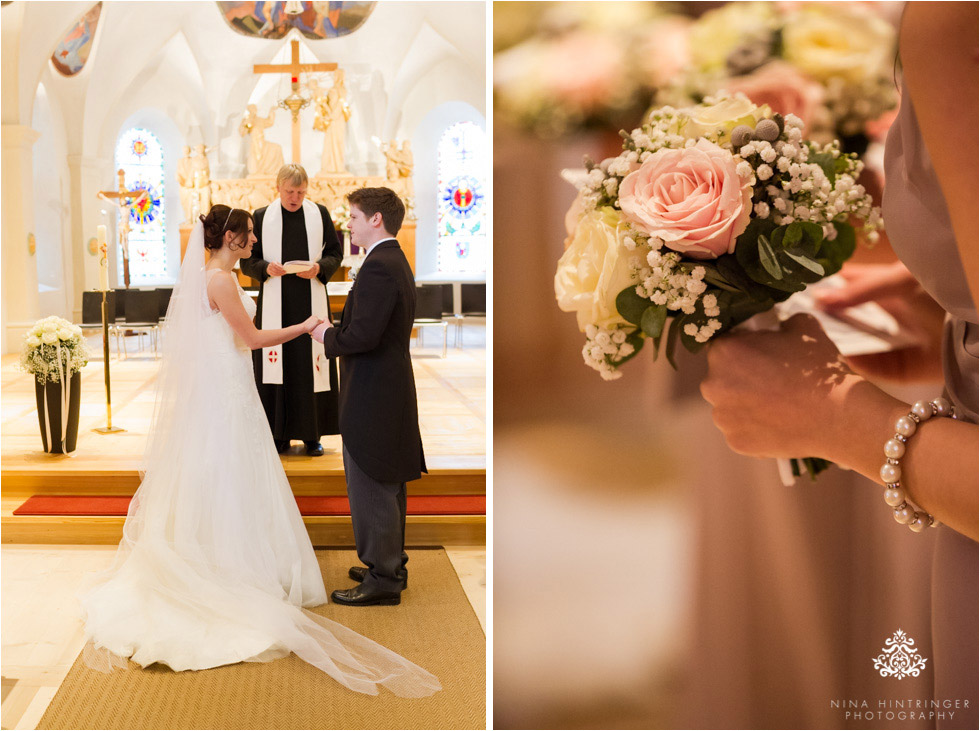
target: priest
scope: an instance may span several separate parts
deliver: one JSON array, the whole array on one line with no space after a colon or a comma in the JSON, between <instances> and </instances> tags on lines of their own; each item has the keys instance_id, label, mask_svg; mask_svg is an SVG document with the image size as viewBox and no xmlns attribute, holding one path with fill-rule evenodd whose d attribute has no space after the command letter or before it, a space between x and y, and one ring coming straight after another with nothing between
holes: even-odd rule
<instances>
[{"instance_id":1,"label":"priest","mask_svg":"<svg viewBox=\"0 0 980 731\"><path fill-rule=\"evenodd\" d=\"M302 322L312 314L325 319L332 318L325 284L341 264L343 252L328 211L324 206L305 200L308 184L307 172L298 164L286 164L277 174L277 200L253 213L256 242L249 258L241 260L241 271L261 283L255 325L261 329L281 328ZM305 335L284 344L254 351L253 356L256 382L279 453L286 452L292 440L303 440L307 455L322 456L321 435L338 434L338 379L335 359L325 357L322 345Z\"/></svg>"}]
</instances>

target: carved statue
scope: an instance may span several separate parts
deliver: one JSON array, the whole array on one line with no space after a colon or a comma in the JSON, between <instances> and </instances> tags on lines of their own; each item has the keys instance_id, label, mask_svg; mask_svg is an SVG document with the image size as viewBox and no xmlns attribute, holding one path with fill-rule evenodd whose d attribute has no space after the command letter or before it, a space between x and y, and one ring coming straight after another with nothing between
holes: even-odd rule
<instances>
[{"instance_id":1,"label":"carved statue","mask_svg":"<svg viewBox=\"0 0 980 731\"><path fill-rule=\"evenodd\" d=\"M183 155L177 164L176 176L179 187L180 200L184 216L184 222L193 224L193 212L197 197L194 185L193 162L191 155L191 150L190 146L183 146Z\"/></svg>"},{"instance_id":2,"label":"carved statue","mask_svg":"<svg viewBox=\"0 0 980 731\"><path fill-rule=\"evenodd\" d=\"M414 199L414 190L413 177L414 159L409 140L404 141L399 148L397 141L393 140L381 146L382 151L386 158L386 175L392 189L402 197L407 206Z\"/></svg>"},{"instance_id":3,"label":"carved statue","mask_svg":"<svg viewBox=\"0 0 980 731\"><path fill-rule=\"evenodd\" d=\"M338 70L334 77L334 84L327 90L321 89L315 78L308 83L315 105L314 129L325 133L322 154L320 175L334 173L347 173L344 158L344 149L346 126L351 116L351 110L345 99L346 93L343 71Z\"/></svg>"},{"instance_id":4,"label":"carved statue","mask_svg":"<svg viewBox=\"0 0 980 731\"><path fill-rule=\"evenodd\" d=\"M205 215L209 212L211 205L211 184L209 163L206 155L207 149L203 143L195 146L190 168L192 177L194 192L192 199L192 209L189 221L193 221L200 213Z\"/></svg>"},{"instance_id":5,"label":"carved statue","mask_svg":"<svg viewBox=\"0 0 980 731\"><path fill-rule=\"evenodd\" d=\"M260 175L276 175L283 164L283 153L280 145L266 140L264 134L266 129L274 124L275 109L271 110L268 117L262 118L258 116L257 107L253 104L249 104L242 120L239 130L241 136L249 136L250 142L247 160L247 173L249 177Z\"/></svg>"}]
</instances>

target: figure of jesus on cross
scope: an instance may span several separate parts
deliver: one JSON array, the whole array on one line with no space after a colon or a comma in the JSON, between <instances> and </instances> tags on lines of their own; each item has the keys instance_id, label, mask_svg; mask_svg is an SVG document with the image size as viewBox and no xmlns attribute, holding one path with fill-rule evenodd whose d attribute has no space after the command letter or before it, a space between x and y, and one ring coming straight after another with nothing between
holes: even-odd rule
<instances>
[{"instance_id":1,"label":"figure of jesus on cross","mask_svg":"<svg viewBox=\"0 0 980 731\"><path fill-rule=\"evenodd\" d=\"M98 196L119 209L119 217L117 231L119 244L123 253L124 283L127 290L130 284L128 239L130 228L129 220L132 210L141 204L148 195L148 190L142 189L128 190L125 183L125 171L121 169L117 171L118 177L118 189L114 191L99 191Z\"/></svg>"}]
</instances>

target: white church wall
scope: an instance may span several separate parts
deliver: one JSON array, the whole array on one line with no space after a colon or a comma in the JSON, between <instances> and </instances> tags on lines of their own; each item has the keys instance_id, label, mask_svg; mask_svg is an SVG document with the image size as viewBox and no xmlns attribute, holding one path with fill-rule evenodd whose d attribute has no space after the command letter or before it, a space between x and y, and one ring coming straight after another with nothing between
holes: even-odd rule
<instances>
[{"instance_id":1,"label":"white church wall","mask_svg":"<svg viewBox=\"0 0 980 731\"><path fill-rule=\"evenodd\" d=\"M416 208L418 223L416 234L416 275L420 278L438 275L437 201L439 192L437 183L438 143L443 132L455 123L469 121L478 124L486 133L486 121L482 114L469 104L454 101L442 104L428 113L418 126L412 137L412 145L415 155L415 174Z\"/></svg>"},{"instance_id":2,"label":"white church wall","mask_svg":"<svg viewBox=\"0 0 980 731\"><path fill-rule=\"evenodd\" d=\"M68 229L68 210L67 181L64 176L66 151L63 116L56 101L50 99L45 86L40 84L34 101L31 127L41 135L33 148L33 180L34 210L33 231L36 242L36 260L39 294L40 314L71 318L70 305L71 281L64 276L71 270L70 248L71 241Z\"/></svg>"}]
</instances>

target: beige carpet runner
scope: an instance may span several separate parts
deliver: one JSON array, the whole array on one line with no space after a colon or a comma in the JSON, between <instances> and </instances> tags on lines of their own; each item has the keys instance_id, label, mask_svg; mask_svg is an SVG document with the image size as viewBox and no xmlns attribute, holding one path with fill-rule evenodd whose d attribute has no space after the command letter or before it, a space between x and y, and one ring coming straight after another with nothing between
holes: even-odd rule
<instances>
[{"instance_id":1,"label":"beige carpet runner","mask_svg":"<svg viewBox=\"0 0 980 731\"><path fill-rule=\"evenodd\" d=\"M437 675L444 689L430 698L401 699L384 690L374 697L350 691L294 655L267 663L244 663L207 670L177 673L157 664L145 670L130 662L130 670L105 674L89 669L78 657L37 728L41 729L468 729L485 728L485 636L444 550L410 550L410 582L399 606L358 608L329 604L314 610L384 645ZM355 552L347 550L318 550L317 555L328 591L353 585L346 575L348 566L357 564Z\"/></svg>"}]
</instances>

